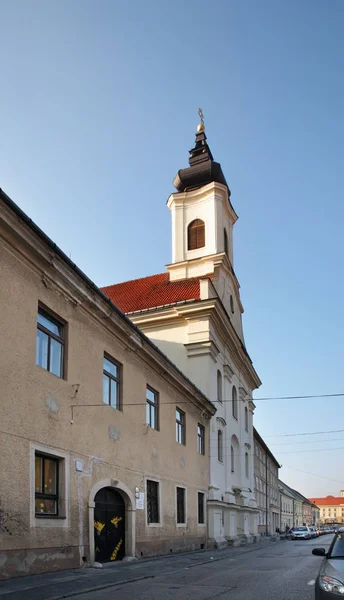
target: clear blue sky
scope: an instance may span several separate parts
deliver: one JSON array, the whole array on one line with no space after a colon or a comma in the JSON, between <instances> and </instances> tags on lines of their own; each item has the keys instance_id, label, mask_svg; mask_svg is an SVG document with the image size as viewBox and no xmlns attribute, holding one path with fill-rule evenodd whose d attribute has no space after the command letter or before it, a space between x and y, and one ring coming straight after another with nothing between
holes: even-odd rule
<instances>
[{"instance_id":1,"label":"clear blue sky","mask_svg":"<svg viewBox=\"0 0 344 600\"><path fill-rule=\"evenodd\" d=\"M0 47L1 79L0 112L0 185L99 286L163 271L171 257L170 214L165 204L173 189L172 180L177 170L187 165L188 151L193 143L199 105L203 108L209 144L216 160L221 162L239 218L235 228L235 269L241 283L246 344L263 384L256 397L344 392L343 371L344 307L343 250L343 192L344 0L213 0L129 0L2 0L0 7ZM343 486L344 433L276 439L270 436L287 433L344 429L344 398L337 399L257 402L255 424L283 466L281 478L307 495L337 494Z\"/></svg>"}]
</instances>

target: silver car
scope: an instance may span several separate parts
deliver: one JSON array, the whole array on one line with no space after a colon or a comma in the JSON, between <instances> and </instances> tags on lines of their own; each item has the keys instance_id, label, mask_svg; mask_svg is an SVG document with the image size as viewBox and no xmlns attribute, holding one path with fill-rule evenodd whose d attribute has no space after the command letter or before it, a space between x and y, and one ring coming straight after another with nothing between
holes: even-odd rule
<instances>
[{"instance_id":1,"label":"silver car","mask_svg":"<svg viewBox=\"0 0 344 600\"><path fill-rule=\"evenodd\" d=\"M292 531L292 538L293 540L300 539L310 539L311 537L311 533L308 527L306 526L301 526L299 527L294 527Z\"/></svg>"},{"instance_id":2,"label":"silver car","mask_svg":"<svg viewBox=\"0 0 344 600\"><path fill-rule=\"evenodd\" d=\"M312 554L324 557L315 585L315 600L338 600L338 597L344 596L344 528L340 528L335 535L328 552L323 548L317 548L313 549Z\"/></svg>"}]
</instances>

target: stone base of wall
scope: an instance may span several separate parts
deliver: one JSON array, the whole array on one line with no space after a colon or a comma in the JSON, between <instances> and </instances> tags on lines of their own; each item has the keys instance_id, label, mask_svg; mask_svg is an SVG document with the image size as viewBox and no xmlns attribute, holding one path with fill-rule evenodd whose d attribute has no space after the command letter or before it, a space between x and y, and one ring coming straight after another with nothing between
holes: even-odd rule
<instances>
[{"instance_id":1,"label":"stone base of wall","mask_svg":"<svg viewBox=\"0 0 344 600\"><path fill-rule=\"evenodd\" d=\"M136 554L137 558L152 557L198 550L207 548L207 537L191 538L168 540L157 540L137 542L136 545Z\"/></svg>"},{"instance_id":2,"label":"stone base of wall","mask_svg":"<svg viewBox=\"0 0 344 600\"><path fill-rule=\"evenodd\" d=\"M59 548L49 548L23 549L0 551L0 580L29 575L33 575L48 572L52 572L60 570L76 568L80 567L79 549L74 547L66 546Z\"/></svg>"}]
</instances>

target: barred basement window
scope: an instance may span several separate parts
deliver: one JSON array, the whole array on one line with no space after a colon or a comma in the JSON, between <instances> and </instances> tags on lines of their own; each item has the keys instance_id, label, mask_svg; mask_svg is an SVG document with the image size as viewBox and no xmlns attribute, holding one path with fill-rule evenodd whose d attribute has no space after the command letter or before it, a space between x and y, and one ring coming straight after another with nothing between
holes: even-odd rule
<instances>
[{"instance_id":1,"label":"barred basement window","mask_svg":"<svg viewBox=\"0 0 344 600\"><path fill-rule=\"evenodd\" d=\"M200 219L196 219L189 224L188 229L188 250L192 250L200 248L205 246L205 223Z\"/></svg>"},{"instance_id":2,"label":"barred basement window","mask_svg":"<svg viewBox=\"0 0 344 600\"><path fill-rule=\"evenodd\" d=\"M180 524L185 524L186 520L185 519L185 489L180 487L177 487L176 491L177 511L177 523Z\"/></svg>"},{"instance_id":3,"label":"barred basement window","mask_svg":"<svg viewBox=\"0 0 344 600\"><path fill-rule=\"evenodd\" d=\"M159 483L151 480L147 480L147 524L156 524L160 523L159 504Z\"/></svg>"}]
</instances>

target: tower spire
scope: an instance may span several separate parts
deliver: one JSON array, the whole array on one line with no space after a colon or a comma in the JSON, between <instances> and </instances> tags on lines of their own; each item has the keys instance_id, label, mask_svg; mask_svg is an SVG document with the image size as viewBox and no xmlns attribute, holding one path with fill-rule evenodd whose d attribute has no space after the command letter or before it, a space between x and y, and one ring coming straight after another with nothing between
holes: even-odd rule
<instances>
[{"instance_id":1,"label":"tower spire","mask_svg":"<svg viewBox=\"0 0 344 600\"><path fill-rule=\"evenodd\" d=\"M198 188L213 182L217 182L227 186L230 197L230 192L220 164L214 161L211 151L207 142L207 138L205 132L203 109L199 108L198 113L200 118L200 122L197 127L194 146L189 152L189 167L184 169L179 170L173 182L178 191L182 192Z\"/></svg>"}]
</instances>

